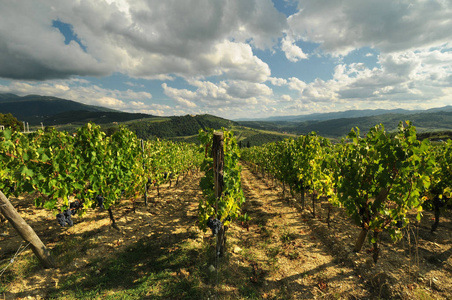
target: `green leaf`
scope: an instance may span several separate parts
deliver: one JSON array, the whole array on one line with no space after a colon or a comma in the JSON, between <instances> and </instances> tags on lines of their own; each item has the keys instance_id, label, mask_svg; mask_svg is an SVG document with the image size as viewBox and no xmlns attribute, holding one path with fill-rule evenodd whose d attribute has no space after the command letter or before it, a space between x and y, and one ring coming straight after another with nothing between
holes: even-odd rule
<instances>
[{"instance_id":1,"label":"green leaf","mask_svg":"<svg viewBox=\"0 0 452 300\"><path fill-rule=\"evenodd\" d=\"M10 140L12 135L12 129L10 128L6 128L6 129L2 131L2 134L5 139L6 140Z\"/></svg>"},{"instance_id":2,"label":"green leaf","mask_svg":"<svg viewBox=\"0 0 452 300\"><path fill-rule=\"evenodd\" d=\"M28 167L24 165L21 169L20 172L23 175L29 177L33 177L34 173L32 170L27 168Z\"/></svg>"}]
</instances>

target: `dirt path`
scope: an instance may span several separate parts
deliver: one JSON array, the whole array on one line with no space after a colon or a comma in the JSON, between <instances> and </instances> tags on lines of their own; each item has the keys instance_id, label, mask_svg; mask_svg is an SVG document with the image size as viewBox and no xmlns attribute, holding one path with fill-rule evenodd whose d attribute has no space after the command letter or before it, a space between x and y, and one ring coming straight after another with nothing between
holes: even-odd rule
<instances>
[{"instance_id":1,"label":"dirt path","mask_svg":"<svg viewBox=\"0 0 452 300\"><path fill-rule=\"evenodd\" d=\"M245 248L253 245L252 252L258 267L263 269L266 275L262 279L266 283L261 294L271 298L277 295L274 291L280 291L283 285L286 297L293 299L311 299L319 297L334 298L364 298L369 296L368 292L363 288L360 278L352 268L332 255L330 249L322 243L321 238L314 232L306 219L292 202L282 198L281 189L269 186L250 172L248 168L244 167L242 173L242 185L247 201L244 208L251 216L249 231L243 232L241 238Z\"/></svg>"}]
</instances>

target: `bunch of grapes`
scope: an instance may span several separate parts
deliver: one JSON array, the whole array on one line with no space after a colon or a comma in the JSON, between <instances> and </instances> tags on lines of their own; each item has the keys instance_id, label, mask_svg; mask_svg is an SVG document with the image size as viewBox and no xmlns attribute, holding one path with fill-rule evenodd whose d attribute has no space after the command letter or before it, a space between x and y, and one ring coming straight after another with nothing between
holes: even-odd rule
<instances>
[{"instance_id":1,"label":"bunch of grapes","mask_svg":"<svg viewBox=\"0 0 452 300\"><path fill-rule=\"evenodd\" d=\"M101 209L105 209L104 204L104 197L102 195L98 195L97 194L96 199L98 203L98 205Z\"/></svg>"},{"instance_id":2,"label":"bunch of grapes","mask_svg":"<svg viewBox=\"0 0 452 300\"><path fill-rule=\"evenodd\" d=\"M215 235L219 232L222 226L222 222L219 219L210 217L207 221L207 226L212 230L212 234Z\"/></svg>"},{"instance_id":3,"label":"bunch of grapes","mask_svg":"<svg viewBox=\"0 0 452 300\"><path fill-rule=\"evenodd\" d=\"M64 227L66 224L70 226L73 226L73 222L71 218L72 214L73 214L70 208L68 209L61 213L61 212L56 215L57 222L62 226Z\"/></svg>"},{"instance_id":4,"label":"bunch of grapes","mask_svg":"<svg viewBox=\"0 0 452 300\"><path fill-rule=\"evenodd\" d=\"M72 211L72 215L75 215L77 213L78 209L82 208L83 206L83 205L79 200L75 200L75 201L70 203L70 210Z\"/></svg>"},{"instance_id":5,"label":"bunch of grapes","mask_svg":"<svg viewBox=\"0 0 452 300\"><path fill-rule=\"evenodd\" d=\"M75 200L75 201L70 203L68 209L63 212L58 213L56 216L57 221L62 227L66 226L66 224L70 226L73 226L73 222L71 218L71 216L76 214L78 210L79 209L83 207L83 202L82 204L79 200Z\"/></svg>"}]
</instances>

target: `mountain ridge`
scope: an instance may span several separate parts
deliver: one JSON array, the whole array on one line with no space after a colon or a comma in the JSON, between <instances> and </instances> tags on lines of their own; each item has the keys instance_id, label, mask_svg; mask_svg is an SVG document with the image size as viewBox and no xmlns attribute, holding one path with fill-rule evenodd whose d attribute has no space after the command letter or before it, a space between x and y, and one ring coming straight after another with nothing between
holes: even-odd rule
<instances>
[{"instance_id":1,"label":"mountain ridge","mask_svg":"<svg viewBox=\"0 0 452 300\"><path fill-rule=\"evenodd\" d=\"M171 137L193 135L200 129L209 127L213 128L245 126L250 129L265 132L270 131L276 134L289 134L296 135L305 134L314 131L323 136L334 138L346 136L352 128L359 127L363 133L379 123L383 124L388 131L396 131L399 121L410 120L418 128L418 132L425 132L448 131L452 130L452 106L447 106L425 110L410 110L398 109L386 110L382 109L372 110L354 110L330 113L320 113L302 116L287 116L255 119L251 121L238 121L221 118L213 115L183 116L156 116L145 114L123 112L102 107L86 105L70 100L49 96L30 95L20 96L13 94L0 94L0 113L11 113L21 121L25 121L32 125L38 125L42 122L46 126L64 126L71 128L90 122L112 127L123 123L145 139L150 136L161 137Z\"/></svg>"},{"instance_id":2,"label":"mountain ridge","mask_svg":"<svg viewBox=\"0 0 452 300\"><path fill-rule=\"evenodd\" d=\"M36 124L52 116L62 113L73 111L109 112L119 112L119 111L103 107L83 104L75 101L51 96L30 95L20 96L9 93L0 94L0 113L10 113L18 119L22 121L26 121L32 124Z\"/></svg>"},{"instance_id":3,"label":"mountain ridge","mask_svg":"<svg viewBox=\"0 0 452 300\"><path fill-rule=\"evenodd\" d=\"M241 122L249 121L268 122L292 122L315 121L323 121L336 119L349 118L354 118L375 116L389 114L405 114L407 115L419 113L435 112L444 111L452 111L452 106L447 106L435 108L424 110L408 110L399 108L386 110L387 109L376 109L354 110L349 110L336 112L320 113L316 113L304 115L275 116L271 117L261 118L246 118L234 119L234 121Z\"/></svg>"}]
</instances>

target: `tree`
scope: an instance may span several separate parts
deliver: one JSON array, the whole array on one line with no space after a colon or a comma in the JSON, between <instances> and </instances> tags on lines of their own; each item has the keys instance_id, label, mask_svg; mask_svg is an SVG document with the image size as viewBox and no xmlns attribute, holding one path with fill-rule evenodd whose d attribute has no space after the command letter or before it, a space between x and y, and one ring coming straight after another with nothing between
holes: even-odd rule
<instances>
[{"instance_id":1,"label":"tree","mask_svg":"<svg viewBox=\"0 0 452 300\"><path fill-rule=\"evenodd\" d=\"M13 131L21 131L25 128L23 128L23 123L19 121L10 113L4 114L0 113L0 125L4 125L5 127L9 127L13 129Z\"/></svg>"}]
</instances>

